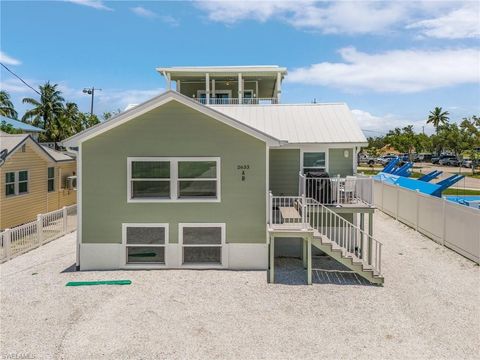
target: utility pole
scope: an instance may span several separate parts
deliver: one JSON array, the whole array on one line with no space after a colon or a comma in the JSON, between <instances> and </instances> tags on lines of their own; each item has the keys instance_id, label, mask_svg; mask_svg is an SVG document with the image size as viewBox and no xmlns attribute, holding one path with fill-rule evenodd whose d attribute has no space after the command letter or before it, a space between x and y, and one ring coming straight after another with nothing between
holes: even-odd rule
<instances>
[{"instance_id":1,"label":"utility pole","mask_svg":"<svg viewBox=\"0 0 480 360\"><path fill-rule=\"evenodd\" d=\"M85 88L83 89L83 93L90 95L91 95L91 101L90 112L91 116L93 116L93 112L94 100L95 90L101 91L103 89L96 88L93 86L90 88Z\"/></svg>"}]
</instances>

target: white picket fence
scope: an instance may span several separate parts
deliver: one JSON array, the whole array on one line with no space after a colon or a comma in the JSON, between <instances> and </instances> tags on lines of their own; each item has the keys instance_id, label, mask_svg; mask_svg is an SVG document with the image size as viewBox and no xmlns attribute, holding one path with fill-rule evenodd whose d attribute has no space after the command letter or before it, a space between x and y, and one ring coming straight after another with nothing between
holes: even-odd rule
<instances>
[{"instance_id":1,"label":"white picket fence","mask_svg":"<svg viewBox=\"0 0 480 360\"><path fill-rule=\"evenodd\" d=\"M374 203L377 208L401 222L413 228L436 242L457 252L475 262L480 264L480 211L476 209L440 198L379 181L375 180L373 184L374 188Z\"/></svg>"},{"instance_id":2,"label":"white picket fence","mask_svg":"<svg viewBox=\"0 0 480 360\"><path fill-rule=\"evenodd\" d=\"M24 224L4 231L0 233L0 263L10 260L10 259L49 242L75 230L77 226L77 204L68 206L61 209L44 214L39 214L36 221Z\"/></svg>"}]
</instances>

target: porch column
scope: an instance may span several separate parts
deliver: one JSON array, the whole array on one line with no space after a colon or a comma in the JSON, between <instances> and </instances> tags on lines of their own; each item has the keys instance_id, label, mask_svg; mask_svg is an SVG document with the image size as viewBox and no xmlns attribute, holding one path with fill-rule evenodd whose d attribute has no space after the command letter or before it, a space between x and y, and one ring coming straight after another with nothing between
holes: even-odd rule
<instances>
[{"instance_id":1,"label":"porch column","mask_svg":"<svg viewBox=\"0 0 480 360\"><path fill-rule=\"evenodd\" d=\"M360 234L360 241L362 254L362 258L365 258L366 254L366 246L364 242L364 233L363 235L364 227L364 217L365 219L364 213L360 213L360 228L362 231Z\"/></svg>"},{"instance_id":2,"label":"porch column","mask_svg":"<svg viewBox=\"0 0 480 360\"><path fill-rule=\"evenodd\" d=\"M206 86L205 90L206 96L206 104L210 104L210 80L209 73L206 73Z\"/></svg>"},{"instance_id":3,"label":"porch column","mask_svg":"<svg viewBox=\"0 0 480 360\"><path fill-rule=\"evenodd\" d=\"M277 73L276 88L276 93L277 103L280 103L281 97L281 86L282 76L280 72Z\"/></svg>"},{"instance_id":4,"label":"porch column","mask_svg":"<svg viewBox=\"0 0 480 360\"><path fill-rule=\"evenodd\" d=\"M368 264L372 265L373 263L373 217L373 212L370 212L368 218L368 228L369 226L368 232L370 236L369 239L368 244L369 242L368 249Z\"/></svg>"},{"instance_id":5,"label":"porch column","mask_svg":"<svg viewBox=\"0 0 480 360\"><path fill-rule=\"evenodd\" d=\"M179 92L180 94L181 90L181 82L182 81L178 80L176 82L176 88L177 92Z\"/></svg>"},{"instance_id":6,"label":"porch column","mask_svg":"<svg viewBox=\"0 0 480 360\"><path fill-rule=\"evenodd\" d=\"M307 269L307 242L305 238L302 238L302 264L304 269Z\"/></svg>"},{"instance_id":7,"label":"porch column","mask_svg":"<svg viewBox=\"0 0 480 360\"><path fill-rule=\"evenodd\" d=\"M213 79L211 80L212 84L212 98L215 98L216 97L215 92L215 79Z\"/></svg>"},{"instance_id":8,"label":"porch column","mask_svg":"<svg viewBox=\"0 0 480 360\"><path fill-rule=\"evenodd\" d=\"M274 241L275 239L273 235L271 236L270 237L270 243L269 262L269 283L274 283Z\"/></svg>"},{"instance_id":9,"label":"porch column","mask_svg":"<svg viewBox=\"0 0 480 360\"><path fill-rule=\"evenodd\" d=\"M170 90L171 90L171 78L170 73L163 72L164 76L166 80L166 83L167 91Z\"/></svg>"},{"instance_id":10,"label":"porch column","mask_svg":"<svg viewBox=\"0 0 480 360\"><path fill-rule=\"evenodd\" d=\"M242 75L240 72L238 75L238 103L241 104L243 99L243 82Z\"/></svg>"},{"instance_id":11,"label":"porch column","mask_svg":"<svg viewBox=\"0 0 480 360\"><path fill-rule=\"evenodd\" d=\"M312 237L310 236L308 236L307 241L307 283L308 285L312 285Z\"/></svg>"}]
</instances>

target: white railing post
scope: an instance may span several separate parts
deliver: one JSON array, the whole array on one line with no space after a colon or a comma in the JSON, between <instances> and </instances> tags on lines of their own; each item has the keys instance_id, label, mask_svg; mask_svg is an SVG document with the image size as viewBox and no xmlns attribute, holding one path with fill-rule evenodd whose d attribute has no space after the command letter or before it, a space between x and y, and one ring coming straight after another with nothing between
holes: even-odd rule
<instances>
[{"instance_id":1,"label":"white railing post","mask_svg":"<svg viewBox=\"0 0 480 360\"><path fill-rule=\"evenodd\" d=\"M38 214L37 217L37 222L36 226L37 234L37 238L38 246L42 245L43 243L43 216L42 214Z\"/></svg>"},{"instance_id":2,"label":"white railing post","mask_svg":"<svg viewBox=\"0 0 480 360\"><path fill-rule=\"evenodd\" d=\"M306 220L307 219L306 214L307 205L306 202L306 198L305 193L302 193L302 222L303 230L305 230L307 229Z\"/></svg>"},{"instance_id":3,"label":"white railing post","mask_svg":"<svg viewBox=\"0 0 480 360\"><path fill-rule=\"evenodd\" d=\"M336 183L337 189L336 193L337 198L336 199L336 203L337 205L341 204L340 195L340 174L337 174L337 179Z\"/></svg>"},{"instance_id":4,"label":"white railing post","mask_svg":"<svg viewBox=\"0 0 480 360\"><path fill-rule=\"evenodd\" d=\"M67 234L67 221L68 219L67 208L65 205L62 209L63 213L62 215L63 219L63 233L64 235Z\"/></svg>"},{"instance_id":5,"label":"white railing post","mask_svg":"<svg viewBox=\"0 0 480 360\"><path fill-rule=\"evenodd\" d=\"M8 228L4 230L3 237L3 246L5 253L6 260L10 260L11 258L11 230Z\"/></svg>"},{"instance_id":6,"label":"white railing post","mask_svg":"<svg viewBox=\"0 0 480 360\"><path fill-rule=\"evenodd\" d=\"M268 196L269 216L268 222L271 226L273 222L273 195L271 191L270 190Z\"/></svg>"}]
</instances>

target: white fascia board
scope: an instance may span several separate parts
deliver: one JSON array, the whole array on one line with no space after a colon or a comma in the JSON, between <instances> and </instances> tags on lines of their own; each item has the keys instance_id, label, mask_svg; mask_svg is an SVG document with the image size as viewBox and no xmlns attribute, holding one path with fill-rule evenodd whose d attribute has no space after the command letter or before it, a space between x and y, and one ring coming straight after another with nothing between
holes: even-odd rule
<instances>
[{"instance_id":1,"label":"white fascia board","mask_svg":"<svg viewBox=\"0 0 480 360\"><path fill-rule=\"evenodd\" d=\"M171 101L176 101L230 126L246 133L265 142L271 146L280 145L282 141L260 131L226 115L199 103L191 99L172 90L170 90L112 118L107 121L94 126L79 133L63 141L62 145L66 147L74 147L83 142L131 120L157 108Z\"/></svg>"},{"instance_id":2,"label":"white fascia board","mask_svg":"<svg viewBox=\"0 0 480 360\"><path fill-rule=\"evenodd\" d=\"M287 71L287 68L274 65L254 65L252 66L216 66L194 67L196 66L188 67L159 67L155 70L163 75L163 72L172 73L211 72L222 72L220 73L229 72L246 72L244 73L253 72L280 72L286 75Z\"/></svg>"}]
</instances>

